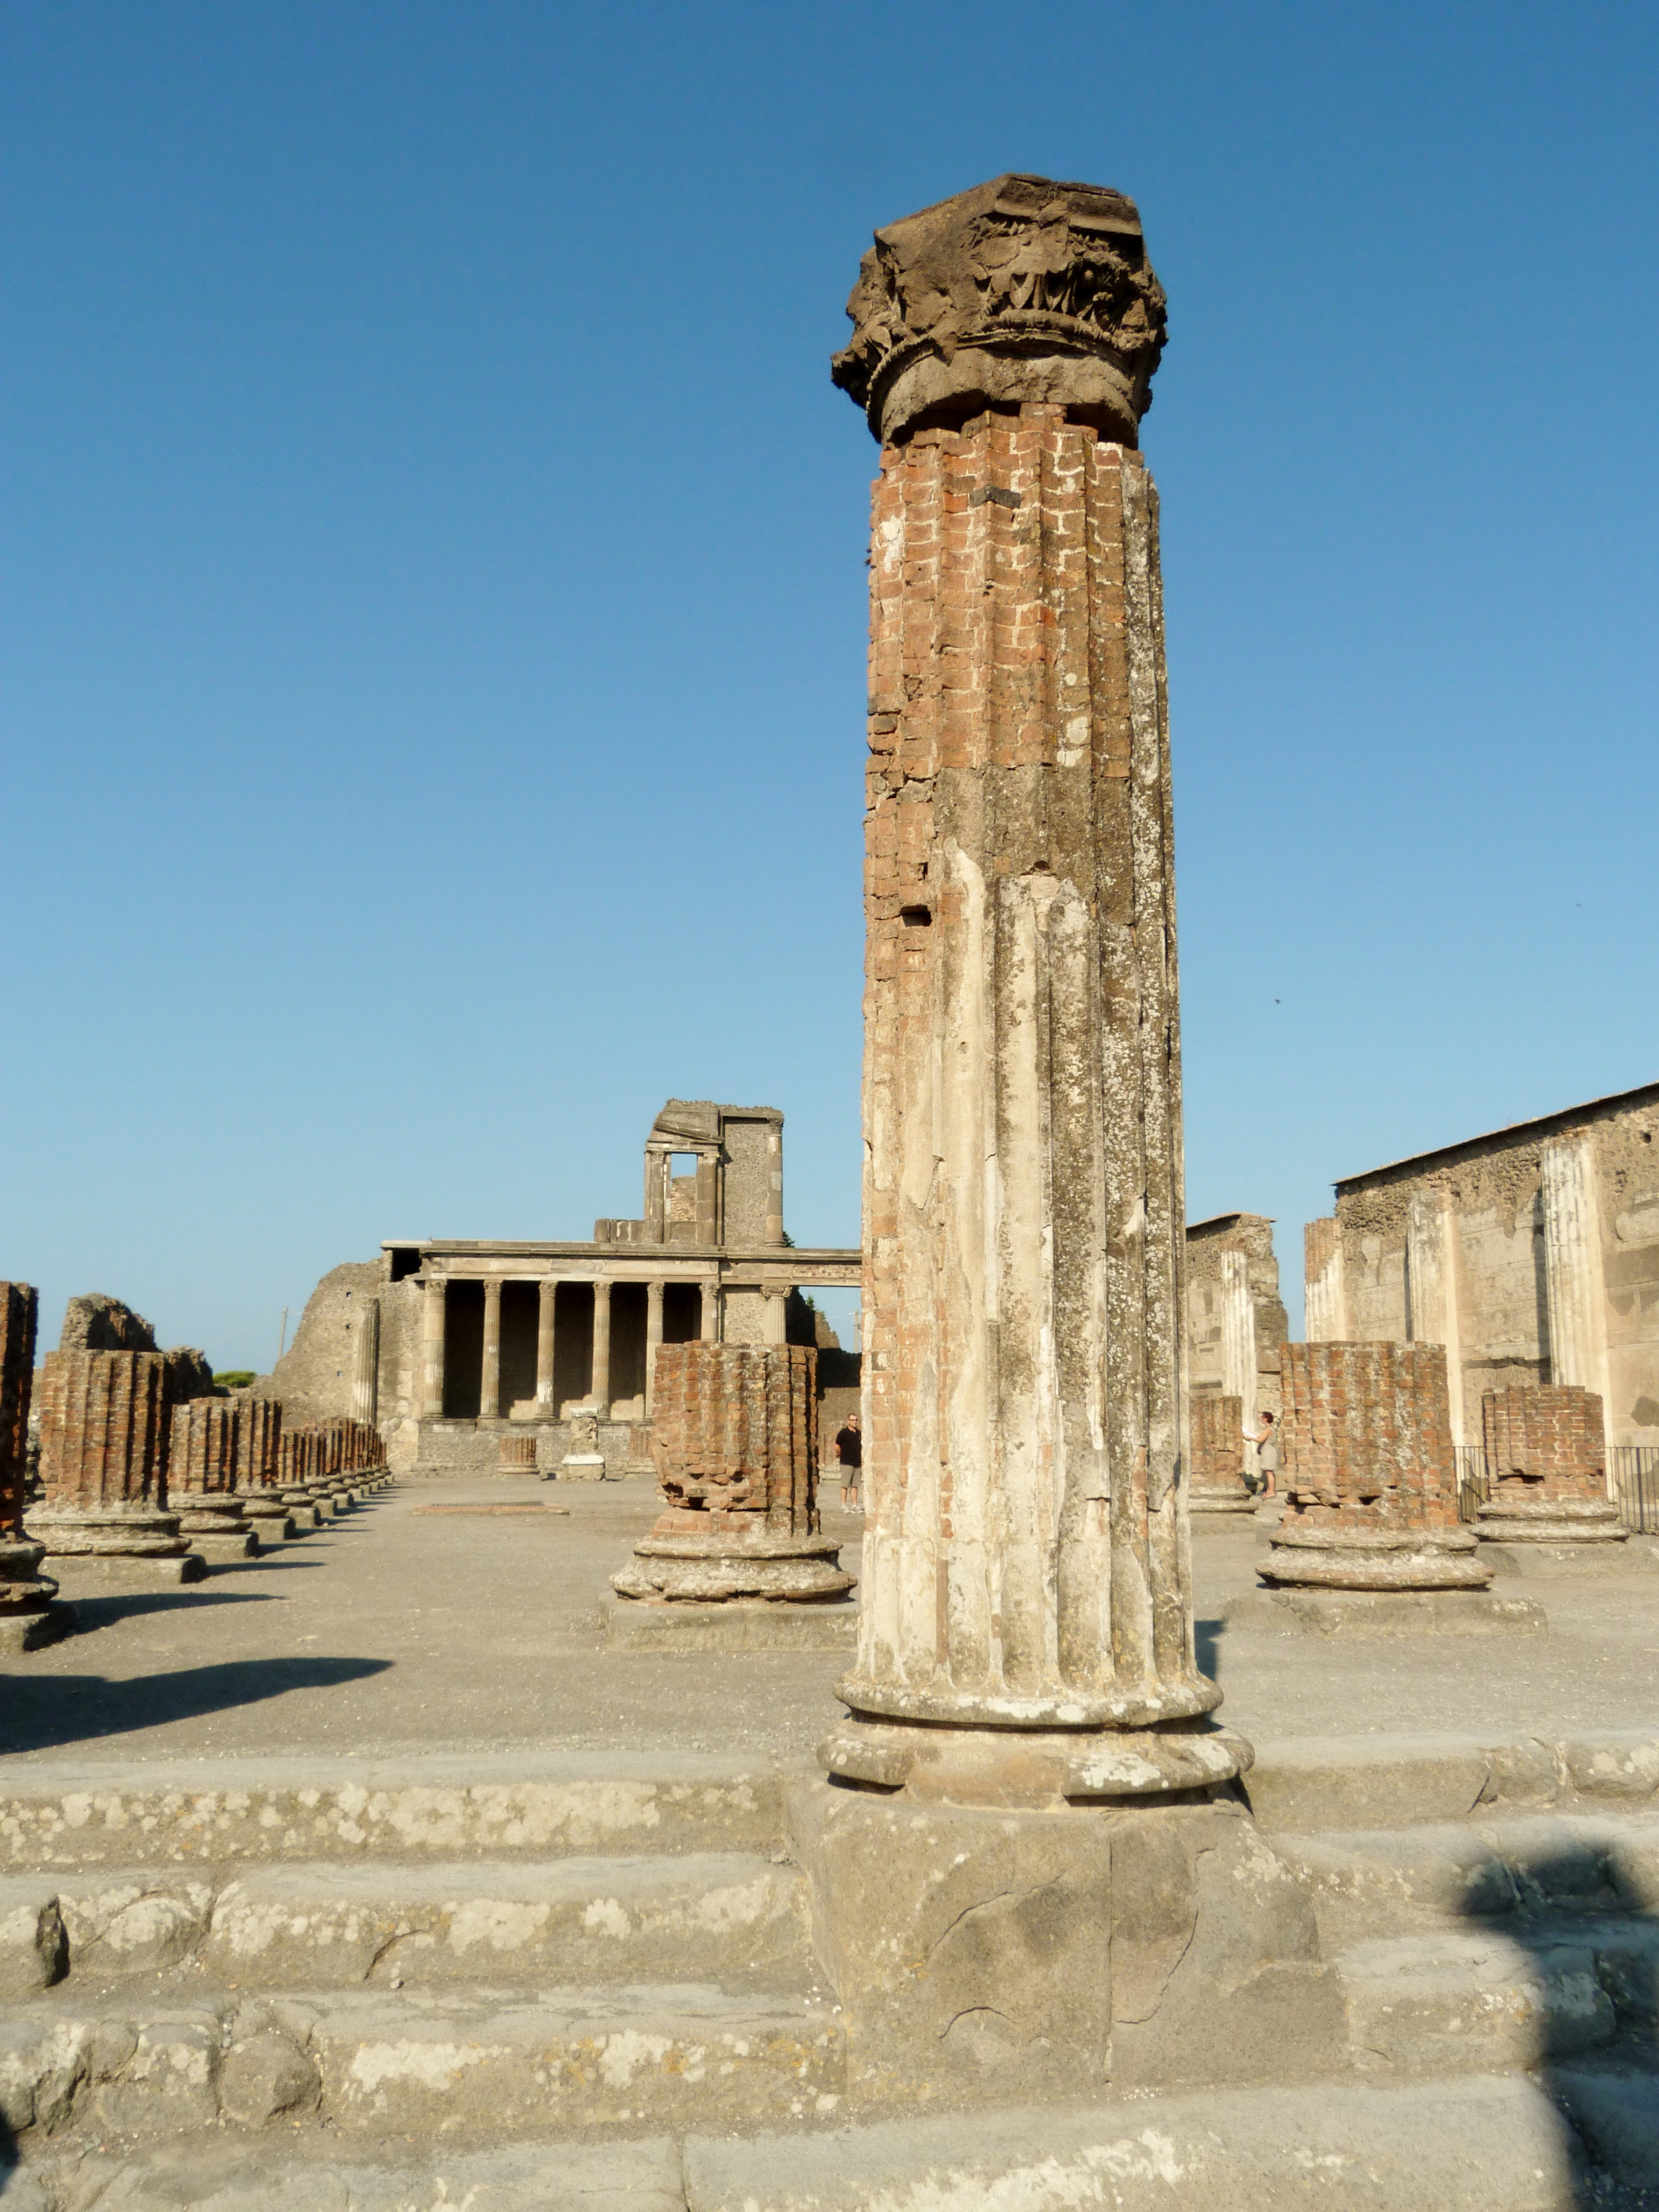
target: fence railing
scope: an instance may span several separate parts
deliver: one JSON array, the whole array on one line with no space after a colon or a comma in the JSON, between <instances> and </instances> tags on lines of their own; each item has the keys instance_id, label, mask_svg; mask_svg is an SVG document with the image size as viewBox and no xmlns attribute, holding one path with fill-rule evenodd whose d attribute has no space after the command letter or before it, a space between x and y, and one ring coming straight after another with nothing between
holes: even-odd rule
<instances>
[{"instance_id":1,"label":"fence railing","mask_svg":"<svg viewBox=\"0 0 1659 2212\"><path fill-rule=\"evenodd\" d=\"M1626 1528L1633 1533L1659 1533L1659 1446L1609 1446L1607 1456L1608 1486ZM1459 1514L1462 1522L1474 1522L1480 1506L1491 1493L1491 1475L1483 1445L1455 1447Z\"/></svg>"}]
</instances>

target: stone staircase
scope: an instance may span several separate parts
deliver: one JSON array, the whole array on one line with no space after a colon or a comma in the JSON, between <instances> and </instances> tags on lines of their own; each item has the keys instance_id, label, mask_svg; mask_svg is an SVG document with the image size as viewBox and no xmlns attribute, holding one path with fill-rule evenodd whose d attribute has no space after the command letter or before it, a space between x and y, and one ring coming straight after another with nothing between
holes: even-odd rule
<instances>
[{"instance_id":1,"label":"stone staircase","mask_svg":"<svg viewBox=\"0 0 1659 2212\"><path fill-rule=\"evenodd\" d=\"M22 2158L0 2196L6 2212L133 2212L162 2205L331 2212L544 2212L544 2208L768 2208L1139 2206L1267 2209L1304 2201L1310 2173L1343 2177L1342 2205L1551 2212L1593 2203L1636 2205L1659 2163L1652 2054L1659 2008L1659 1815L1632 1786L1538 1808L1535 1764L1486 1810L1461 1750L1401 1754L1393 1781L1369 1743L1348 1760L1263 1752L1255 1780L1265 1834L1306 1890L1343 1987L1350 2034L1325 2080L1021 2112L999 2108L993 2076L981 2109L943 2118L846 2111L844 2021L816 1967L806 1887L787 1845L787 1772L708 1756L524 1754L386 1761L246 1759L124 1768L18 1763L0 1791L0 2108ZM1398 1825L1322 1826L1383 1802L1405 1808Z\"/></svg>"}]
</instances>

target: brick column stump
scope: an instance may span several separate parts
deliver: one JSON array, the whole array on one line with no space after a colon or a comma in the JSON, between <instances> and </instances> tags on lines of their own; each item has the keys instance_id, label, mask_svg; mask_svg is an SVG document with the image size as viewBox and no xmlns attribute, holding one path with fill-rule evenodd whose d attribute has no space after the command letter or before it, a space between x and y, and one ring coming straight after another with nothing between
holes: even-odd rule
<instances>
[{"instance_id":1,"label":"brick column stump","mask_svg":"<svg viewBox=\"0 0 1659 2212\"><path fill-rule=\"evenodd\" d=\"M58 1640L76 1625L73 1608L59 1599L58 1580L41 1571L46 1546L26 1534L23 1520L26 1491L28 1432L38 1318L38 1291L29 1284L0 1283L0 1656L12 1656Z\"/></svg>"},{"instance_id":2,"label":"brick column stump","mask_svg":"<svg viewBox=\"0 0 1659 2212\"><path fill-rule=\"evenodd\" d=\"M168 1506L179 1515L181 1531L210 1564L256 1556L260 1545L235 1486L240 1411L234 1401L200 1397L172 1408L167 1474Z\"/></svg>"},{"instance_id":3,"label":"brick column stump","mask_svg":"<svg viewBox=\"0 0 1659 2212\"><path fill-rule=\"evenodd\" d=\"M1281 1352L1285 1512L1259 1573L1270 1595L1235 1600L1226 1609L1229 1624L1310 1630L1319 1633L1538 1631L1548 1625L1540 1609L1526 1601L1491 1595L1492 1565L1459 1516L1443 1346L1377 1341L1286 1344Z\"/></svg>"},{"instance_id":4,"label":"brick column stump","mask_svg":"<svg viewBox=\"0 0 1659 2212\"><path fill-rule=\"evenodd\" d=\"M607 1632L611 1644L687 1649L844 1648L851 1638L856 1612L847 1601L855 1579L840 1568L838 1543L822 1535L816 1500L817 1452L816 1352L806 1347L693 1343L664 1345L658 1350L653 1444L664 1510L626 1569L612 1579L621 1601L607 1607Z\"/></svg>"},{"instance_id":5,"label":"brick column stump","mask_svg":"<svg viewBox=\"0 0 1659 2212\"><path fill-rule=\"evenodd\" d=\"M297 1534L292 1510L283 1496L279 1476L282 1420L282 1401L270 1397L251 1397L239 1401L234 1486L242 1501L242 1510L264 1546L290 1540Z\"/></svg>"},{"instance_id":6,"label":"brick column stump","mask_svg":"<svg viewBox=\"0 0 1659 2212\"><path fill-rule=\"evenodd\" d=\"M167 1362L161 1352L58 1351L47 1354L43 1364L41 1438L42 1503L27 1512L27 1532L46 1546L52 1572L85 1589L163 1586L200 1580L207 1570L167 1504Z\"/></svg>"},{"instance_id":7,"label":"brick column stump","mask_svg":"<svg viewBox=\"0 0 1659 2212\"><path fill-rule=\"evenodd\" d=\"M1631 1538L1607 1488L1603 1401L1598 1395L1579 1385L1516 1387L1483 1395L1481 1430L1491 1492L1478 1510L1474 1529L1484 1556L1503 1572L1547 1576L1590 1568L1624 1571L1659 1567L1659 1547Z\"/></svg>"}]
</instances>

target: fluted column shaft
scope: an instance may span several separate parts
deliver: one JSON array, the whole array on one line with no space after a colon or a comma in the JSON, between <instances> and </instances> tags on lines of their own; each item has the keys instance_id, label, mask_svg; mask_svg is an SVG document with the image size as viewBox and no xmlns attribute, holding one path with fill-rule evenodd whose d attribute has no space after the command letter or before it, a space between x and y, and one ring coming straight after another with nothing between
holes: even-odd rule
<instances>
[{"instance_id":1,"label":"fluted column shaft","mask_svg":"<svg viewBox=\"0 0 1659 2212\"><path fill-rule=\"evenodd\" d=\"M646 1354L645 1409L647 1419L653 1413L655 1395L655 1370L658 1352L663 1340L664 1282L653 1279L647 1285Z\"/></svg>"},{"instance_id":2,"label":"fluted column shaft","mask_svg":"<svg viewBox=\"0 0 1659 2212\"><path fill-rule=\"evenodd\" d=\"M611 1285L607 1281L596 1281L593 1286L594 1301L591 1371L591 1393L602 1419L608 1419L611 1400Z\"/></svg>"},{"instance_id":3,"label":"fluted column shaft","mask_svg":"<svg viewBox=\"0 0 1659 2212\"><path fill-rule=\"evenodd\" d=\"M1141 458L1042 404L886 447L874 496L866 885L864 1347L867 1522L859 1657L842 1693L858 1713L1006 1728L1146 1725L1199 1714L1219 1701L1194 1664L1184 1494L1183 1210L1172 845L1156 495Z\"/></svg>"},{"instance_id":4,"label":"fluted column shaft","mask_svg":"<svg viewBox=\"0 0 1659 2212\"><path fill-rule=\"evenodd\" d=\"M446 1285L441 1275L426 1278L422 1313L422 1336L419 1419L432 1421L441 1419L444 1412L445 1365Z\"/></svg>"},{"instance_id":5,"label":"fluted column shaft","mask_svg":"<svg viewBox=\"0 0 1659 2212\"><path fill-rule=\"evenodd\" d=\"M556 1279L544 1278L538 1285L536 1392L537 1413L539 1419L553 1419L555 1323L557 1284Z\"/></svg>"},{"instance_id":6,"label":"fluted column shaft","mask_svg":"<svg viewBox=\"0 0 1659 2212\"><path fill-rule=\"evenodd\" d=\"M489 1419L499 1419L501 1408L501 1284L498 1278L486 1280L483 1285L484 1309L480 1386L480 1418Z\"/></svg>"}]
</instances>

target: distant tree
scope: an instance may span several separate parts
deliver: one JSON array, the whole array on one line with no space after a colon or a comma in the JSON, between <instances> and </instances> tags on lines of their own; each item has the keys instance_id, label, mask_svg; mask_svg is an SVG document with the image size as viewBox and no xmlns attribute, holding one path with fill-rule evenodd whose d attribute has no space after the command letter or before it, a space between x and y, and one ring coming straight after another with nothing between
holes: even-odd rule
<instances>
[{"instance_id":1,"label":"distant tree","mask_svg":"<svg viewBox=\"0 0 1659 2212\"><path fill-rule=\"evenodd\" d=\"M215 1370L213 1379L216 1387L229 1390L242 1389L252 1383L256 1378L256 1370Z\"/></svg>"}]
</instances>

